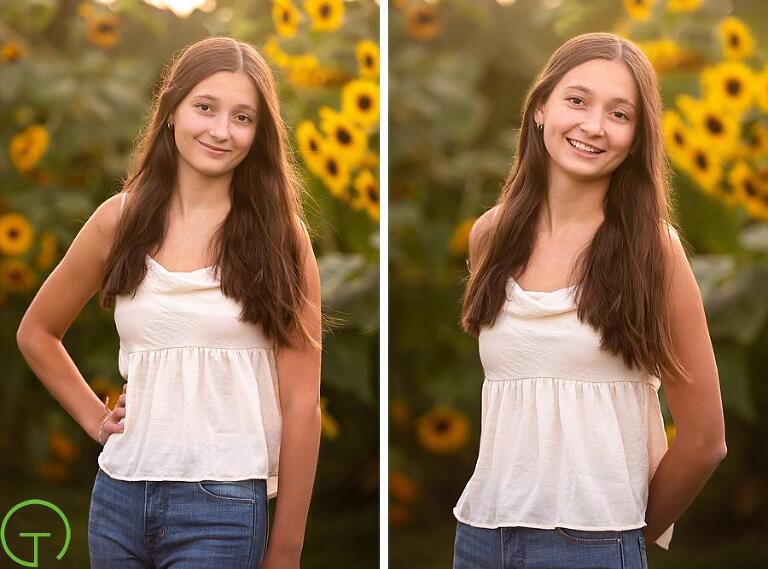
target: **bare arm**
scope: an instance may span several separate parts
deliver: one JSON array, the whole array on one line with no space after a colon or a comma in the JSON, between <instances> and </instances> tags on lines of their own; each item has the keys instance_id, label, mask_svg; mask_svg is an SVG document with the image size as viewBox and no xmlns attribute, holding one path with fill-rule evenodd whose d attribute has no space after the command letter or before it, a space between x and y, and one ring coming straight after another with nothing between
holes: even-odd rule
<instances>
[{"instance_id":1,"label":"bare arm","mask_svg":"<svg viewBox=\"0 0 768 569\"><path fill-rule=\"evenodd\" d=\"M676 426L676 437L660 463L650 484L646 518L647 526L642 529L647 542L652 543L687 509L726 454L725 429L718 374L700 292L679 240L674 237L667 255L672 268L670 298L673 344L682 364L692 380L690 384L662 380L665 395Z\"/></svg>"},{"instance_id":2,"label":"bare arm","mask_svg":"<svg viewBox=\"0 0 768 569\"><path fill-rule=\"evenodd\" d=\"M276 361L278 373L280 402L282 414L282 431L279 470L279 488L272 531L262 569L281 567L298 567L303 543L308 512L316 470L320 440L320 408L319 404L320 386L321 352L319 348L298 349L281 347L278 351ZM300 316L311 336L319 343L321 339L320 294L320 280L318 266L312 250L309 236L305 231L304 262L304 290L309 302L303 309Z\"/></svg>"},{"instance_id":3,"label":"bare arm","mask_svg":"<svg viewBox=\"0 0 768 569\"><path fill-rule=\"evenodd\" d=\"M110 248L118 216L120 195L108 199L95 211L82 228L61 261L42 285L23 317L16 334L19 349L32 370L52 395L93 440L98 441L99 422L104 415L104 405L89 386L62 344L62 339L72 323L87 302L98 291L106 257Z\"/></svg>"}]
</instances>

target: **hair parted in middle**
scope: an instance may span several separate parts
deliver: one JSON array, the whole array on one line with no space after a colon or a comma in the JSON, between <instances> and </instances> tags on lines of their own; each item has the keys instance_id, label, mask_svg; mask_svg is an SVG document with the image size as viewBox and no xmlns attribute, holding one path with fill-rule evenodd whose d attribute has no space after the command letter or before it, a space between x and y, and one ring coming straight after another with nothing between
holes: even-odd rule
<instances>
[{"instance_id":1,"label":"hair parted in middle","mask_svg":"<svg viewBox=\"0 0 768 569\"><path fill-rule=\"evenodd\" d=\"M622 62L630 71L639 95L638 122L630 153L612 174L603 205L605 217L572 269L578 302L577 317L601 333L601 348L621 357L627 366L673 380L690 381L673 349L668 303L669 272L662 239L671 239L672 225L667 161L661 131L661 98L656 75L648 59L634 43L610 33L588 33L571 38L557 49L535 81L526 98L513 167L502 189L494 222L483 239L479 258L469 278L464 295L461 322L467 332L477 335L483 325L493 325L505 298L508 279L519 277L526 267L533 247L537 221L547 193L549 155L534 118L536 107L543 104L566 73L584 63L597 59Z\"/></svg>"}]
</instances>

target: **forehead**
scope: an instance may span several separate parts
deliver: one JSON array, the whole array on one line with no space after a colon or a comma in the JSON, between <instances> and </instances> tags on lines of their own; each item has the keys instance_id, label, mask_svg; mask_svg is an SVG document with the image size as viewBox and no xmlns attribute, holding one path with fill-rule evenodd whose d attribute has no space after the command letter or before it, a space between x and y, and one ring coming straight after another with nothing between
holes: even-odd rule
<instances>
[{"instance_id":1,"label":"forehead","mask_svg":"<svg viewBox=\"0 0 768 569\"><path fill-rule=\"evenodd\" d=\"M249 105L255 108L257 107L258 98L256 89L250 77L244 73L223 71L214 74L199 82L189 93L188 97L192 97L205 94L210 95L218 99L234 105Z\"/></svg>"},{"instance_id":2,"label":"forehead","mask_svg":"<svg viewBox=\"0 0 768 569\"><path fill-rule=\"evenodd\" d=\"M636 105L638 97L636 84L632 75L626 64L619 61L600 59L594 59L579 65L568 71L556 85L555 90L562 90L575 85L582 86L601 98L610 99L623 98Z\"/></svg>"}]
</instances>

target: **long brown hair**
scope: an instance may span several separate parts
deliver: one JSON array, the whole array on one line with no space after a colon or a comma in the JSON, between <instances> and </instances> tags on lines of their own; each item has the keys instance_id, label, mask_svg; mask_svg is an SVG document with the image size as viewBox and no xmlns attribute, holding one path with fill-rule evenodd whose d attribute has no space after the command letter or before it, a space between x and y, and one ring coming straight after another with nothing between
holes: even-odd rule
<instances>
[{"instance_id":1,"label":"long brown hair","mask_svg":"<svg viewBox=\"0 0 768 569\"><path fill-rule=\"evenodd\" d=\"M591 33L574 37L557 49L529 91L524 107L514 166L502 189L494 223L483 240L482 252L465 289L461 323L465 331L478 335L481 326L493 324L505 298L505 287L510 277L517 277L526 267L535 239L536 224L542 204L546 196L548 155L542 137L535 135L534 112L538 104L543 104L564 75L573 68L595 58L623 62L632 74L639 93L639 119L634 144L628 156L612 174L604 201L604 219L575 265L578 318L601 333L601 348L622 357L627 367L644 369L655 376L690 381L673 349L669 312L667 308L669 270L666 265L661 229L671 227L668 172L661 134L661 101L656 76L647 58L633 43L609 33Z\"/></svg>"},{"instance_id":2,"label":"long brown hair","mask_svg":"<svg viewBox=\"0 0 768 569\"><path fill-rule=\"evenodd\" d=\"M249 44L225 37L210 37L184 48L166 69L153 103L149 123L140 136L132 158L132 165L123 183L123 191L131 196L118 225L115 238L106 262L100 296L101 307L114 307L115 296L134 293L146 274L146 257L164 238L171 195L176 177L176 147L173 131L165 127L170 115L196 84L219 71L241 72L250 76L258 95L257 131L249 152L233 173L230 195L231 209L211 241L215 270L220 271L221 290L224 295L242 303L240 320L259 325L277 346L301 344L317 345L298 316L307 299L302 289L302 249L304 216L295 161L289 151L272 73L262 56Z\"/></svg>"}]
</instances>

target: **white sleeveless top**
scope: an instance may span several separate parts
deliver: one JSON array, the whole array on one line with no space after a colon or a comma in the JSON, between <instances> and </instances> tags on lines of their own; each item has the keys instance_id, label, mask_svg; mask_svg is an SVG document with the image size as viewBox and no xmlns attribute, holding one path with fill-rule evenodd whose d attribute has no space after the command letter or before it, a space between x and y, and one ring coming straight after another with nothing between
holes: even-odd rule
<instances>
[{"instance_id":1,"label":"white sleeveless top","mask_svg":"<svg viewBox=\"0 0 768 569\"><path fill-rule=\"evenodd\" d=\"M576 318L575 286L550 292L525 291L511 278L507 287L507 297L493 326L480 328L479 349L485 377L482 389L481 439L476 468L452 512L459 521L478 527L522 526L543 529L562 527L584 530L626 530L644 527L649 481L668 447L658 398L659 378L626 367L621 357L600 350L600 334ZM674 523L655 542L668 550Z\"/></svg>"},{"instance_id":2,"label":"white sleeveless top","mask_svg":"<svg viewBox=\"0 0 768 569\"><path fill-rule=\"evenodd\" d=\"M273 345L259 326L238 321L241 305L221 294L219 278L211 267L185 272L169 271L148 255L148 270L135 295L116 296L114 319L120 339L119 372L128 383L124 432L111 435L98 458L98 465L111 477L122 480L178 481L266 479L269 498L276 495L281 428L276 367Z\"/></svg>"}]
</instances>

